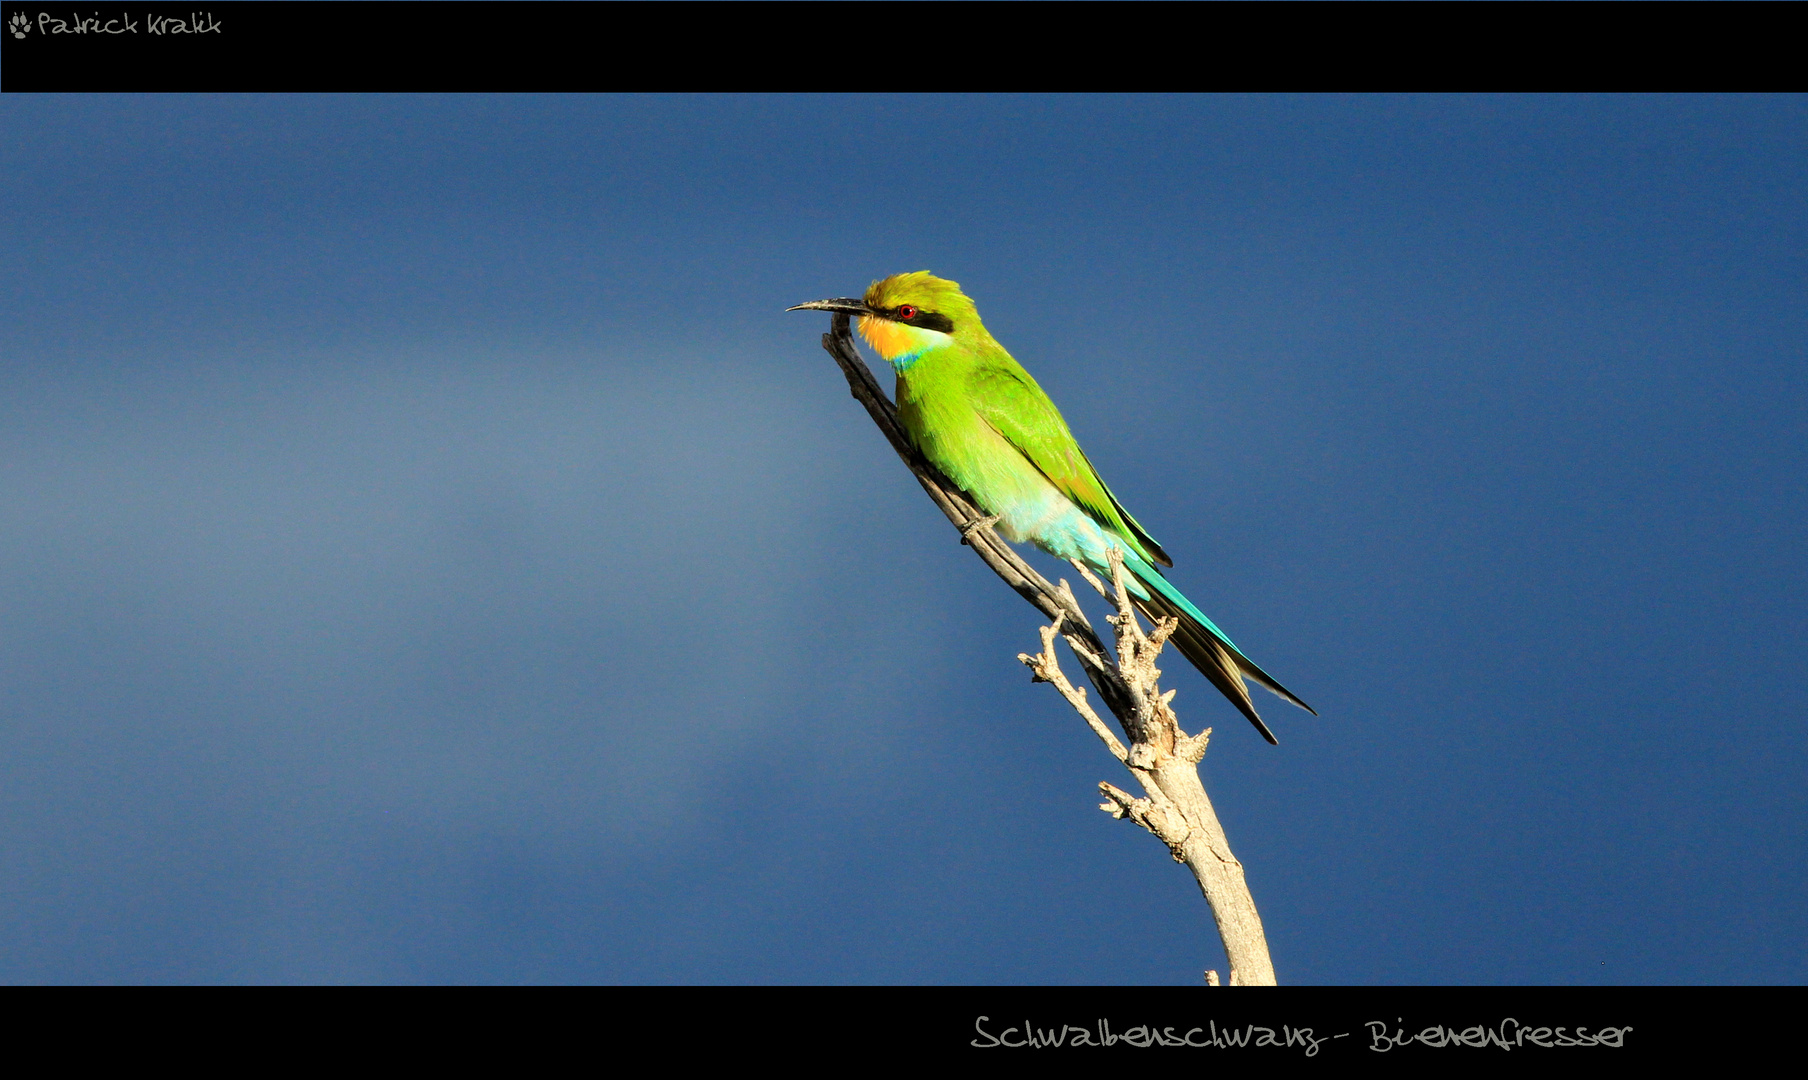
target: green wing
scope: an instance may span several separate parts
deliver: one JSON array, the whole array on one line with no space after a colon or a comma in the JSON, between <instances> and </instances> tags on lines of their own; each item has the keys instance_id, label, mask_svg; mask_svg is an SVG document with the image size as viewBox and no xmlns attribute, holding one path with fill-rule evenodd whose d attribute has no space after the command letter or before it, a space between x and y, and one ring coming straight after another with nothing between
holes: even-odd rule
<instances>
[{"instance_id":1,"label":"green wing","mask_svg":"<svg viewBox=\"0 0 1808 1080\"><path fill-rule=\"evenodd\" d=\"M1038 469L1051 483L1105 529L1128 541L1146 561L1172 567L1172 560L1109 491L1075 439L1053 403L1028 374L1012 361L1009 365L989 364L975 368L968 376L968 397L981 418Z\"/></svg>"}]
</instances>

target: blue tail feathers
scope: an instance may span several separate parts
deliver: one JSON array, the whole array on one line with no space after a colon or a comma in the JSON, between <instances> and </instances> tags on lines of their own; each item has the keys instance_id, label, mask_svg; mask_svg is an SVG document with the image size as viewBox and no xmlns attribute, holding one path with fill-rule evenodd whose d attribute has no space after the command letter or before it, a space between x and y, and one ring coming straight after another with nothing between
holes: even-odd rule
<instances>
[{"instance_id":1,"label":"blue tail feathers","mask_svg":"<svg viewBox=\"0 0 1808 1080\"><path fill-rule=\"evenodd\" d=\"M1226 634L1201 612L1156 569L1132 552L1125 551L1125 565L1141 582L1154 589L1175 606L1211 633L1221 642L1240 656L1241 652Z\"/></svg>"},{"instance_id":2,"label":"blue tail feathers","mask_svg":"<svg viewBox=\"0 0 1808 1080\"><path fill-rule=\"evenodd\" d=\"M1316 711L1257 666L1207 617L1145 560L1126 550L1125 565L1132 576L1129 583L1133 596L1141 591L1137 606L1151 620L1173 616L1180 624L1171 640L1188 660L1244 714L1269 743L1279 743L1251 702L1244 680L1253 681L1287 701L1317 715Z\"/></svg>"}]
</instances>

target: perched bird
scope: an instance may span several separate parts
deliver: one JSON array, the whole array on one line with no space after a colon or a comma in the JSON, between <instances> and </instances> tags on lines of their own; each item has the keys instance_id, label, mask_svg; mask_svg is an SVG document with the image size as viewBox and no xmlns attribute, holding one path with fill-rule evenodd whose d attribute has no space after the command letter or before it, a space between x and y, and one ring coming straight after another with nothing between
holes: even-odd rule
<instances>
[{"instance_id":1,"label":"perched bird","mask_svg":"<svg viewBox=\"0 0 1808 1080\"><path fill-rule=\"evenodd\" d=\"M1293 704L1317 713L1245 656L1226 635L1164 578L1157 566L1173 566L1170 558L1106 487L1055 406L1030 375L984 328L974 304L955 283L919 270L875 281L861 298L837 298L802 304L787 310L822 310L858 316L858 332L895 369L898 418L920 452L989 515L997 515L999 532L1013 542L1028 541L1057 558L1076 560L1107 576L1109 549L1120 550L1135 605L1150 619L1174 617L1180 624L1171 641L1250 721L1270 744L1278 742L1254 708L1244 680L1250 679Z\"/></svg>"}]
</instances>

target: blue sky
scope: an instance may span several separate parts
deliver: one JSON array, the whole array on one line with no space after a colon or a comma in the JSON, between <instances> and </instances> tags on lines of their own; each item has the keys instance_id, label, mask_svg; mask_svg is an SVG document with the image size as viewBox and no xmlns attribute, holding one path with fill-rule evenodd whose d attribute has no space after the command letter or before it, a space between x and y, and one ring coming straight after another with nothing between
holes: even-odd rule
<instances>
[{"instance_id":1,"label":"blue sky","mask_svg":"<svg viewBox=\"0 0 1808 1080\"><path fill-rule=\"evenodd\" d=\"M1047 388L1113 489L1176 559L1172 579L1321 719L1257 695L1283 742L1270 748L1177 656L1167 666L1184 725L1217 730L1204 774L1263 914L1284 983L1754 983L1808 979L1808 739L1802 728L1808 380L1808 101L1800 97L6 97L0 116L0 979L15 982L1191 983L1224 961L1195 887L1152 838L1095 810L1097 781L1125 779L1062 702L1014 660L1035 644L1036 616L966 551L875 432L816 343L827 318L782 309L915 268L962 281L994 333ZM1170 952L1132 944L1150 925L1172 928Z\"/></svg>"}]
</instances>

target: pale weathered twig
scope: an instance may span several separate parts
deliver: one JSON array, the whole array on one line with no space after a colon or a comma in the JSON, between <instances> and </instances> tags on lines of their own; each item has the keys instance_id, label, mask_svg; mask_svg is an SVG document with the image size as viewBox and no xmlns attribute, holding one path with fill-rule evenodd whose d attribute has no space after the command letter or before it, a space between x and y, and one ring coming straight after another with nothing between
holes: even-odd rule
<instances>
[{"instance_id":1,"label":"pale weathered twig","mask_svg":"<svg viewBox=\"0 0 1808 1080\"><path fill-rule=\"evenodd\" d=\"M847 314L832 313L831 332L823 336L823 346L841 367L852 391L929 496L956 527L962 538L996 574L1053 622L1041 629L1042 651L1018 656L1038 680L1053 684L1106 747L1135 776L1145 793L1141 798L1102 782L1102 809L1116 817L1129 818L1165 842L1174 858L1191 869L1212 909L1230 964L1230 985L1274 985L1275 979L1260 920L1245 882L1241 864L1233 857L1198 775L1197 765L1206 751L1210 728L1190 737L1181 730L1170 705L1175 692L1161 693L1154 661L1178 623L1167 618L1145 635L1134 613L1121 559L1113 552L1111 590L1085 566L1075 562L1081 576L1114 605L1115 660L1094 631L1065 579L1056 588L1031 567L992 529L998 518L985 516L911 445L891 404L853 345ZM1075 687L1062 672L1053 645L1057 636L1067 641L1092 685L1131 743L1127 749L1093 709L1083 687ZM1207 983L1217 985L1216 972L1207 972Z\"/></svg>"},{"instance_id":2,"label":"pale weathered twig","mask_svg":"<svg viewBox=\"0 0 1808 1080\"><path fill-rule=\"evenodd\" d=\"M1175 859L1190 868L1210 905L1231 965L1230 985L1274 985L1275 978L1260 919L1248 889L1241 864L1233 856L1197 772L1209 741L1210 728L1190 737L1181 728L1171 706L1175 691L1161 692L1156 659L1178 622L1167 618L1146 634L1135 615L1120 553L1111 554L1113 588L1107 594L1118 611L1110 617L1116 640L1115 671L1131 711L1113 711L1131 744L1126 755L1112 739L1113 753L1139 782L1145 794L1140 798L1108 783L1100 783L1101 809L1118 818L1129 818L1163 841ZM1051 648L1057 626L1042 628L1044 651L1038 656L1020 656L1038 679L1055 685L1095 731L1104 726L1068 689Z\"/></svg>"},{"instance_id":3,"label":"pale weathered twig","mask_svg":"<svg viewBox=\"0 0 1808 1080\"><path fill-rule=\"evenodd\" d=\"M1018 660L1031 667L1035 681L1048 682L1055 686L1117 759L1121 762L1127 761L1129 752L1098 716L1087 700L1084 687L1074 687L1060 669L1053 645L1065 616L1063 612L1052 625L1041 628L1043 650L1039 655L1019 654Z\"/></svg>"},{"instance_id":4,"label":"pale weathered twig","mask_svg":"<svg viewBox=\"0 0 1808 1080\"><path fill-rule=\"evenodd\" d=\"M1076 559L1068 559L1070 563L1080 574L1098 593L1102 597L1110 600L1110 594L1102 583L1085 564Z\"/></svg>"}]
</instances>

